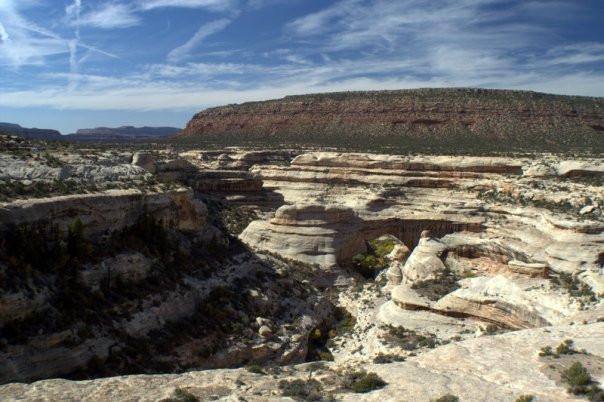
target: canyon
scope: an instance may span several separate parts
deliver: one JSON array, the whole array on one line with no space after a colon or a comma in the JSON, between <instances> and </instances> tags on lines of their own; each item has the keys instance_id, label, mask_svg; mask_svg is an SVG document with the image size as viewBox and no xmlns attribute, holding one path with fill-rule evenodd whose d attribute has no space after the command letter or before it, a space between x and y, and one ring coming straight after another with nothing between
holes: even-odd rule
<instances>
[{"instance_id":1,"label":"canyon","mask_svg":"<svg viewBox=\"0 0 604 402\"><path fill-rule=\"evenodd\" d=\"M596 384L604 382L604 272L604 165L598 156L542 153L500 156L463 156L284 149L96 149L68 145L31 151L33 145L15 137L4 137L0 161L3 199L0 204L0 284L0 400L34 399L161 400L189 395L200 400L277 400L283 398L342 400L434 400L449 393L465 400L511 400L530 393L536 400L572 400L581 396L566 392L562 374L575 360L584 364ZM387 385L364 394L353 393L346 380L358 367L377 374ZM541 352L571 339L573 348L556 358ZM288 387L298 379L315 389L291 395Z\"/></svg>"}]
</instances>

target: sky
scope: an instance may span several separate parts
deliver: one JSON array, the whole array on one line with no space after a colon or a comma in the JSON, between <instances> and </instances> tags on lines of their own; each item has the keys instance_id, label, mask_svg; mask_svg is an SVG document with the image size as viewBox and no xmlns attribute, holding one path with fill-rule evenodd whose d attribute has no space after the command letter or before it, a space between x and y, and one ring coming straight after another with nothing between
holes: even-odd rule
<instances>
[{"instance_id":1,"label":"sky","mask_svg":"<svg viewBox=\"0 0 604 402\"><path fill-rule=\"evenodd\" d=\"M571 95L604 96L604 1L596 0L275 0L0 0L0 120L28 127L53 128L67 134L82 128L129 125L183 127L193 114L208 107L298 94L336 91L438 87L473 87L519 89Z\"/></svg>"}]
</instances>

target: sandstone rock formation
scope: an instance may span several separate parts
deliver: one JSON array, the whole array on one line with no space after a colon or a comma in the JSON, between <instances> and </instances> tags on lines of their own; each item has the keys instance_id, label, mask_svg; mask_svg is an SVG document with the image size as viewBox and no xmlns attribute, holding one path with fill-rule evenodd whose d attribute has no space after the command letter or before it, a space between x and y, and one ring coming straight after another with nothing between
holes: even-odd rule
<instances>
[{"instance_id":1,"label":"sandstone rock formation","mask_svg":"<svg viewBox=\"0 0 604 402\"><path fill-rule=\"evenodd\" d=\"M560 200L562 188L557 173L548 181L527 173L534 166L552 166L551 172L558 172L559 161L547 156L540 160L506 158L452 157L409 157L363 154L309 153L296 157L290 166L255 166L250 170L263 180L265 187L283 195L285 204L270 218L252 222L239 237L250 246L332 270L337 266L349 266L353 255L364 250L364 241L386 234L395 236L414 250L404 263L393 261L385 274L393 287L392 300L401 308L427 311L451 317L470 317L507 328L529 328L565 322L585 309L595 315L600 307L601 284L592 278L601 278L601 244L604 234L601 211L601 189L588 183L570 182L564 185L573 188L572 198ZM594 174L597 160L585 160L575 164L585 175ZM585 203L594 207L588 219L580 218ZM582 291L571 290L577 285Z\"/></svg>"},{"instance_id":2,"label":"sandstone rock formation","mask_svg":"<svg viewBox=\"0 0 604 402\"><path fill-rule=\"evenodd\" d=\"M84 399L124 401L128 400L157 401L171 397L176 389L184 390L201 400L221 400L276 401L285 399L279 390L279 381L299 379L307 382L309 377L318 380L326 394L330 394L335 400L350 401L393 401L400 400L431 401L448 394L456 396L464 401L511 401L523 395L531 395L538 401L565 401L580 400L565 390L558 370L569 366L571 361L578 360L590 369L594 377L601 380L604 374L601 365L604 360L603 323L580 326L562 326L520 331L450 344L402 362L386 364L366 364L365 368L376 373L388 383L384 388L365 394L357 394L338 388L338 380L347 366L341 363L325 363L322 368L312 370L309 364L285 367L273 371L274 375L259 375L240 369L193 371L178 375L128 376L77 382L62 380L48 380L30 384L11 384L0 386L0 398L7 401L40 399L59 400L69 399L78 400ZM538 357L538 351L545 346L555 347L565 339L573 339L577 349L586 349L587 354L562 358L558 360ZM556 370L550 368L554 363Z\"/></svg>"},{"instance_id":3,"label":"sandstone rock formation","mask_svg":"<svg viewBox=\"0 0 604 402\"><path fill-rule=\"evenodd\" d=\"M207 213L206 207L199 201L193 199L193 193L190 189L182 188L166 192L145 194L138 190L109 190L102 194L72 195L33 200L20 200L0 206L0 232L6 231L13 225L30 224L42 221L52 222L58 225L60 230L66 231L69 224L77 217L83 222L88 236L97 236L108 231L115 230L134 224L141 214L146 213L161 221L166 227L187 230L199 230L204 226Z\"/></svg>"},{"instance_id":4,"label":"sandstone rock formation","mask_svg":"<svg viewBox=\"0 0 604 402\"><path fill-rule=\"evenodd\" d=\"M337 400L399 400L402 394L414 400L433 400L449 392L465 400L513 400L523 394L534 394L538 400L573 400L560 380L560 371L577 359L587 365L594 379L601 382L604 280L604 222L600 159L593 157L562 158L548 153L532 157L479 157L320 152L225 150L216 151L154 152L150 167L134 152L61 155L61 160L74 162L70 169L45 155L18 163L12 154L0 154L0 162L11 167L0 180L34 184L66 177L79 183L98 182L112 173L123 189L85 187L85 194L41 194L40 198L11 196L0 204L0 232L47 221L59 227L57 260L69 258L70 264L39 264L7 254L12 245L1 242L0 277L0 359L0 383L64 376L77 379L138 373L188 373L145 376L126 376L88 381L46 380L31 384L0 384L0 399L66 399L159 400L173 396L177 387L205 400L282 400L279 380L317 380L325 394ZM379 259L369 241L390 236L392 251L379 254L382 271L373 281L355 273L352 257L361 252ZM389 385L362 396L345 390L346 371L361 367L378 373ZM555 347L569 337L585 352L554 359L537 356L543 346ZM312 365L298 364L317 356L334 362ZM234 221L239 230L227 230ZM83 231L80 239L75 217ZM251 365L249 369L224 369Z\"/></svg>"},{"instance_id":5,"label":"sandstone rock formation","mask_svg":"<svg viewBox=\"0 0 604 402\"><path fill-rule=\"evenodd\" d=\"M157 172L157 167L155 159L152 154L141 152L135 152L132 158L132 165L140 167L153 174Z\"/></svg>"}]
</instances>

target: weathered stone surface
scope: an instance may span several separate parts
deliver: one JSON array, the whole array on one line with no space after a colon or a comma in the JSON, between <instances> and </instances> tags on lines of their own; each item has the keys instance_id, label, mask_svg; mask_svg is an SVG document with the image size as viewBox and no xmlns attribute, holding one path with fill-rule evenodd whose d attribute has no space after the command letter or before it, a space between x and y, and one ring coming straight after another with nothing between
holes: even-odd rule
<instances>
[{"instance_id":1,"label":"weathered stone surface","mask_svg":"<svg viewBox=\"0 0 604 402\"><path fill-rule=\"evenodd\" d=\"M260 327L258 331L259 335L263 337L269 337L272 333L272 331L268 326L264 325Z\"/></svg>"},{"instance_id":2,"label":"weathered stone surface","mask_svg":"<svg viewBox=\"0 0 604 402\"><path fill-rule=\"evenodd\" d=\"M534 159L433 156L403 156L317 152L299 155L290 165L286 152L244 152L223 150L162 154L157 161L158 175L188 184L197 196L229 201L238 197L263 210L239 237L250 246L309 264L320 264L321 269L247 251L216 261L204 259L202 272L187 271L180 282L131 302L125 299L115 310L124 312L100 331L94 326L94 339L72 339L83 328L78 324L68 330L33 335L26 344L1 345L0 382L65 375L94 358L104 359L127 345L111 334L145 340L185 323L203 307L205 315L233 318L231 330L220 337L228 345L200 358L207 335L187 339L160 358L183 367L217 368L260 363L287 364L305 361L309 334L333 326L333 306L318 294L325 288L353 317L350 332L330 337L327 344L336 361L327 365L332 369L365 367L378 373L390 383L385 389L364 395L336 393L337 400L400 400L400 394L415 400L431 400L450 392L465 400L513 400L521 394L531 393L543 400L567 400L571 398L536 353L545 345L555 346L569 336L591 353L599 353L602 323L595 323L602 315L604 225L601 218L602 190L596 180L572 180L578 175L594 175L598 160L584 158L575 163L560 163L557 156L547 155ZM190 190L143 192L132 190L14 202L0 208L0 226L50 217L65 228L77 214L84 223L87 236L132 224L144 209L172 229L193 231L178 237L182 247L191 247L191 238L222 239L205 222L208 212ZM159 399L170 396L176 387L189 390L202 399L270 400L280 398L277 381L286 378L323 378L328 392L340 374L312 372L292 365L271 376L259 376L243 370L216 370L172 376L122 377L75 383L56 380L27 385L11 383L0 388L0 399L82 398L82 393L97 399ZM144 282L159 260L127 252L82 270L83 283L96 291L106 278L107 263L113 275L121 272L128 283ZM397 245L388 258L391 266L373 282L361 283L346 269L353 255L365 251L366 242L384 235L394 236L408 246ZM50 296L42 292L33 297L20 292L0 296L0 317L5 313L17 318L42 311ZM434 340L435 349L408 345L390 333L392 324ZM455 284L429 300L422 289L411 288L420 281L427 287L445 271ZM407 362L375 365L370 362L381 353L407 357ZM572 292L554 280L567 273L581 290ZM126 167L146 178L151 175L137 166ZM511 329L527 329L502 335L485 336ZM389 287L377 287L384 275L389 279ZM116 159L107 158L107 168L115 169ZM235 296L243 296L237 304L228 305ZM274 203L269 203L267 194L275 195Z\"/></svg>"},{"instance_id":3,"label":"weathered stone surface","mask_svg":"<svg viewBox=\"0 0 604 402\"><path fill-rule=\"evenodd\" d=\"M393 235L410 245L413 251L404 264L393 262L385 274L394 293L400 293L400 305L426 308L437 314L467 317L514 328L524 328L564 322L569 316L578 316L580 303L568 299L562 290L552 288L546 279L550 272L578 273L586 270L581 280L599 294L599 262L604 232L604 224L595 220L577 220L563 210L556 209L560 199L537 198L556 196L556 179L540 179L558 175L558 160L550 156L536 161L510 158L420 157L316 152L297 156L289 167L257 166L251 170L264 180L264 185L283 195L287 205L278 210L272 219L252 222L240 237L249 245L309 263L317 263L326 267L349 263L351 256L363 250L363 241L387 234ZM408 286L419 281L434 280L447 269L457 276L478 276L475 281L461 282L463 287L435 303L415 300ZM494 188L519 200L520 190L536 200L534 205L523 206L476 197L476 192ZM598 188L571 182L568 186L577 192L575 216L579 218L582 199L589 197L595 204L599 203ZM598 307L592 303L585 308L593 312ZM531 177L539 177L539 183L533 184ZM396 287L399 281L408 287ZM532 167L539 170L528 174ZM524 278L537 281L526 283ZM595 161L584 161L591 166ZM544 191L551 185L552 192Z\"/></svg>"},{"instance_id":4,"label":"weathered stone surface","mask_svg":"<svg viewBox=\"0 0 604 402\"><path fill-rule=\"evenodd\" d=\"M157 166L155 157L151 154L144 152L136 152L133 156L132 161L132 165L140 167L153 174L157 172Z\"/></svg>"},{"instance_id":5,"label":"weathered stone surface","mask_svg":"<svg viewBox=\"0 0 604 402\"><path fill-rule=\"evenodd\" d=\"M391 295L391 299L399 306L404 309L413 310L422 310L424 309L429 310L433 303L429 300L421 296L415 291L407 285L400 285L395 287L392 291Z\"/></svg>"},{"instance_id":6,"label":"weathered stone surface","mask_svg":"<svg viewBox=\"0 0 604 402\"><path fill-rule=\"evenodd\" d=\"M104 260L88 269L84 269L81 273L82 282L93 291L98 291L103 283L110 285L116 281L121 281L125 283L135 283L139 282L147 277L152 267L153 260L138 252L136 253L121 254L111 258Z\"/></svg>"},{"instance_id":7,"label":"weathered stone surface","mask_svg":"<svg viewBox=\"0 0 604 402\"><path fill-rule=\"evenodd\" d=\"M45 290L41 290L33 295L22 292L13 292L3 294L0 298L0 326L11 320L17 320L25 318L29 316L33 313L47 308L48 301L51 296L49 292Z\"/></svg>"},{"instance_id":8,"label":"weathered stone surface","mask_svg":"<svg viewBox=\"0 0 604 402\"><path fill-rule=\"evenodd\" d=\"M364 364L366 370L375 372L388 383L384 388L365 394L357 394L341 391L333 395L336 400L351 401L399 401L404 394L404 399L422 401L434 400L446 394L452 394L464 401L510 401L526 394L534 395L537 400L558 401L579 400L566 391L556 372L549 370L552 361L537 356L543 346L555 347L565 339L573 339L577 348L585 348L590 355L576 357L589 367L595 380L602 380L604 373L600 367L604 357L604 323L584 325L563 326L526 330L452 343L402 362L385 364ZM79 400L83 399L125 401L129 400L156 401L170 397L176 388L184 389L202 400L215 395L216 399L226 401L241 398L251 401L272 401L283 400L278 391L278 381L285 379L308 379L307 365L284 368L279 376L264 376L251 373L244 369L232 369L188 372L182 374L127 376L76 382L61 379L40 381L32 384L9 384L0 386L0 398L7 401L47 399L52 400ZM332 371L347 365L335 362L326 364L327 370L312 373L312 377L326 383L336 376ZM565 359L557 361L566 365L571 364Z\"/></svg>"},{"instance_id":9,"label":"weathered stone surface","mask_svg":"<svg viewBox=\"0 0 604 402\"><path fill-rule=\"evenodd\" d=\"M527 263L520 261L516 260L508 261L508 265L513 273L514 272L525 275L528 275L532 277L541 277L548 278L548 268L547 264L539 263Z\"/></svg>"},{"instance_id":10,"label":"weathered stone surface","mask_svg":"<svg viewBox=\"0 0 604 402\"><path fill-rule=\"evenodd\" d=\"M586 161L563 161L559 163L557 168L557 172L559 176L568 177L579 177L600 176L604 175L604 164L600 161L595 163Z\"/></svg>"},{"instance_id":11,"label":"weathered stone surface","mask_svg":"<svg viewBox=\"0 0 604 402\"><path fill-rule=\"evenodd\" d=\"M43 199L23 200L18 200L0 207L0 231L6 230L13 224L28 224L41 221L52 222L58 225L60 229L66 231L67 226L77 217L83 222L86 236L95 236L134 224L144 211L162 222L166 226L186 230L197 230L204 226L207 213L205 206L199 200L194 200L192 190L182 188L177 190L147 194L137 190L111 190L98 194L92 194L61 196Z\"/></svg>"},{"instance_id":12,"label":"weathered stone surface","mask_svg":"<svg viewBox=\"0 0 604 402\"><path fill-rule=\"evenodd\" d=\"M403 282L410 284L420 281L435 279L440 274L447 269L439 256L445 251L446 246L437 240L430 239L429 237L422 236L418 245L410 255L402 269L402 278Z\"/></svg>"}]
</instances>

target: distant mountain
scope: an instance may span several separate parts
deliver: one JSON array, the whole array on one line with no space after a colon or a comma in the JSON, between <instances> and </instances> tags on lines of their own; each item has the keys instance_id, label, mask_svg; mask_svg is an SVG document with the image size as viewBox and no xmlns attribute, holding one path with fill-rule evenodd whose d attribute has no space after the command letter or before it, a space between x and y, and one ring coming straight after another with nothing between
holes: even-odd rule
<instances>
[{"instance_id":1,"label":"distant mountain","mask_svg":"<svg viewBox=\"0 0 604 402\"><path fill-rule=\"evenodd\" d=\"M272 146L325 146L362 150L397 150L402 152L415 150L466 151L471 149L493 151L526 150L558 151L576 149L604 152L604 98L553 95L527 91L497 90L465 88L428 89L328 93L290 96L280 99L215 107L197 113L177 137L178 141L202 144Z\"/></svg>"},{"instance_id":2,"label":"distant mountain","mask_svg":"<svg viewBox=\"0 0 604 402\"><path fill-rule=\"evenodd\" d=\"M14 135L25 138L44 140L61 140L64 138L59 131L50 129L26 128L19 126L21 125L10 123L0 122L0 132Z\"/></svg>"},{"instance_id":3,"label":"distant mountain","mask_svg":"<svg viewBox=\"0 0 604 402\"><path fill-rule=\"evenodd\" d=\"M95 128L79 129L76 133L65 136L65 139L71 141L84 141L88 142L105 141L118 141L161 138L171 136L182 130L180 128L170 127L145 127L122 126L115 128L101 127Z\"/></svg>"}]
</instances>

